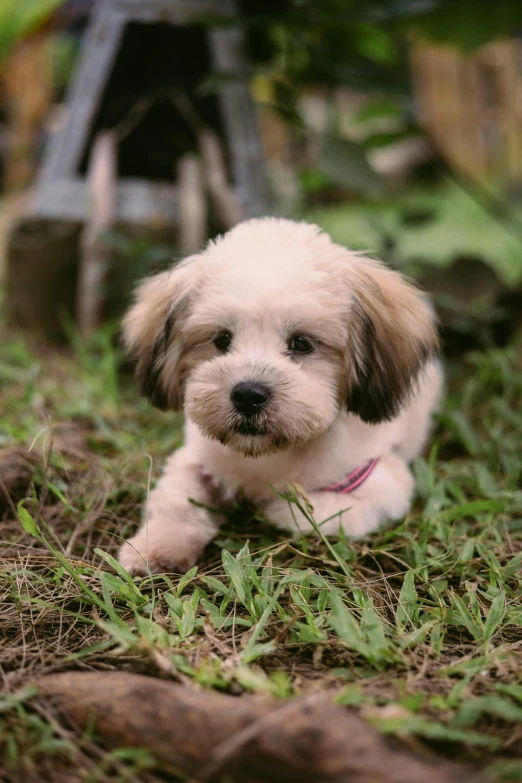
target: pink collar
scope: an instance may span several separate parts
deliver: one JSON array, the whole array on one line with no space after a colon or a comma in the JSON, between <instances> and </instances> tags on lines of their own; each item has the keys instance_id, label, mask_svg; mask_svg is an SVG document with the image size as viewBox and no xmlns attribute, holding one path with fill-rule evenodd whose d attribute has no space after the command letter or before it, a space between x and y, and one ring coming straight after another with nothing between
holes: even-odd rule
<instances>
[{"instance_id":1,"label":"pink collar","mask_svg":"<svg viewBox=\"0 0 522 783\"><path fill-rule=\"evenodd\" d=\"M355 469L346 476L341 482L321 488L317 491L323 491L334 492L344 494L349 494L362 485L367 478L371 475L379 460L377 458L371 460L365 465Z\"/></svg>"},{"instance_id":2,"label":"pink collar","mask_svg":"<svg viewBox=\"0 0 522 783\"><path fill-rule=\"evenodd\" d=\"M378 463L379 459L377 458L371 460L363 466L355 469L346 476L341 482L333 484L314 491L333 492L344 494L348 494L359 488L371 474ZM202 481L207 484L215 484L213 477L204 470L203 466L199 465L199 473Z\"/></svg>"}]
</instances>

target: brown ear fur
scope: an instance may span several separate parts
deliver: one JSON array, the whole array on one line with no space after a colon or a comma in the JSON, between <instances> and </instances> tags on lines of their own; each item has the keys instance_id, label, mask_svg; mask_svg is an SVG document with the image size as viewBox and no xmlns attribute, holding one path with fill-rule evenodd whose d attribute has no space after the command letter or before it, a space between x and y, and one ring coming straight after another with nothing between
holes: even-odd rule
<instances>
[{"instance_id":1,"label":"brown ear fur","mask_svg":"<svg viewBox=\"0 0 522 783\"><path fill-rule=\"evenodd\" d=\"M147 396L153 405L163 410L170 409L178 410L181 406L175 376L175 357L169 355L169 369L174 371L167 386L162 376L167 354L177 351L172 342L176 332L176 323L181 316L187 304L190 285L186 262L182 262L177 268L156 275L139 285L136 293L135 302L125 317L122 328L124 340L127 349L136 362L136 374L140 381L142 393Z\"/></svg>"},{"instance_id":2,"label":"brown ear fur","mask_svg":"<svg viewBox=\"0 0 522 783\"><path fill-rule=\"evenodd\" d=\"M350 365L349 372L350 384L347 403L348 410L359 415L362 420L369 423L377 423L395 418L414 389L422 368L429 357L438 352L438 338L435 317L431 304L425 296L399 274L372 260L365 260L356 270L351 285L355 292L352 315L353 332L349 359Z\"/></svg>"}]
</instances>

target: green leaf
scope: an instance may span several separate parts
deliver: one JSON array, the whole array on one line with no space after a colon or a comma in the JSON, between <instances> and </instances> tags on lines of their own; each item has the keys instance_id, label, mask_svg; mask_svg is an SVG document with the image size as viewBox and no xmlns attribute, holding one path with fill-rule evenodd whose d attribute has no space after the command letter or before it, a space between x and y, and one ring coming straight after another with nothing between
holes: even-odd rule
<instances>
[{"instance_id":1,"label":"green leaf","mask_svg":"<svg viewBox=\"0 0 522 783\"><path fill-rule=\"evenodd\" d=\"M195 611L191 600L183 601L183 613L181 625L181 629L183 638L187 638L193 633L195 620Z\"/></svg>"},{"instance_id":2,"label":"green leaf","mask_svg":"<svg viewBox=\"0 0 522 783\"><path fill-rule=\"evenodd\" d=\"M259 658L277 651L277 646L272 642L267 642L265 643L259 643L247 646L241 657L244 663L250 663Z\"/></svg>"},{"instance_id":3,"label":"green leaf","mask_svg":"<svg viewBox=\"0 0 522 783\"><path fill-rule=\"evenodd\" d=\"M495 0L494 7L487 3L478 3L474 0L458 0L458 2L448 3L441 2L427 6L427 12L418 16L411 23L422 35L441 44L457 46L465 51L470 52L500 36L508 36L515 33L522 24L522 9L519 3L511 0Z\"/></svg>"},{"instance_id":4,"label":"green leaf","mask_svg":"<svg viewBox=\"0 0 522 783\"><path fill-rule=\"evenodd\" d=\"M487 497L491 497L496 495L498 491L497 484L493 476L485 464L481 462L474 462L474 469L476 476L478 487L481 493Z\"/></svg>"},{"instance_id":5,"label":"green leaf","mask_svg":"<svg viewBox=\"0 0 522 783\"><path fill-rule=\"evenodd\" d=\"M422 458L417 458L413 464L413 471L415 476L416 488L418 495L424 500L428 499L433 487L433 472L430 465Z\"/></svg>"},{"instance_id":6,"label":"green leaf","mask_svg":"<svg viewBox=\"0 0 522 783\"><path fill-rule=\"evenodd\" d=\"M362 632L360 626L355 618L337 594L333 593L330 597L331 612L329 616L329 624L338 636L341 639L349 646L357 650L365 646Z\"/></svg>"},{"instance_id":7,"label":"green leaf","mask_svg":"<svg viewBox=\"0 0 522 783\"><path fill-rule=\"evenodd\" d=\"M258 650L255 654L256 658L260 656L259 650L270 647L270 652L277 648L270 644L256 644L258 639L263 632L267 623L275 609L280 596L283 590L286 585L305 580L309 578L309 571L304 572L294 572L283 577L278 584L270 600L261 615L245 648L242 655L242 660L246 662L252 660L253 649Z\"/></svg>"},{"instance_id":8,"label":"green leaf","mask_svg":"<svg viewBox=\"0 0 522 783\"><path fill-rule=\"evenodd\" d=\"M400 642L400 646L403 650L420 643L424 641L427 635L437 625L436 621L431 620L426 622L403 637ZM434 640L432 635L432 645Z\"/></svg>"},{"instance_id":9,"label":"green leaf","mask_svg":"<svg viewBox=\"0 0 522 783\"><path fill-rule=\"evenodd\" d=\"M247 541L237 554L236 558L244 569L247 577L250 577L252 570L252 559L249 548L248 541Z\"/></svg>"},{"instance_id":10,"label":"green leaf","mask_svg":"<svg viewBox=\"0 0 522 783\"><path fill-rule=\"evenodd\" d=\"M484 625L484 640L489 641L500 626L505 613L505 593L501 591L493 600L487 615Z\"/></svg>"},{"instance_id":11,"label":"green leaf","mask_svg":"<svg viewBox=\"0 0 522 783\"><path fill-rule=\"evenodd\" d=\"M462 726L471 726L475 725L482 714L486 714L498 717L510 722L519 723L522 721L522 708L515 704L510 700L494 694L490 694L470 699L463 703L459 711L456 721L457 725Z\"/></svg>"},{"instance_id":12,"label":"green leaf","mask_svg":"<svg viewBox=\"0 0 522 783\"><path fill-rule=\"evenodd\" d=\"M182 617L183 609L183 602L176 596L170 593L165 593L164 598L170 609L173 614L178 618ZM212 605L214 612L215 610L214 604Z\"/></svg>"},{"instance_id":13,"label":"green leaf","mask_svg":"<svg viewBox=\"0 0 522 783\"><path fill-rule=\"evenodd\" d=\"M370 166L363 147L351 141L333 136L328 136L323 143L319 165L320 170L330 178L331 182L348 190L359 192L372 197L380 196L383 192L383 185L380 178Z\"/></svg>"},{"instance_id":14,"label":"green leaf","mask_svg":"<svg viewBox=\"0 0 522 783\"><path fill-rule=\"evenodd\" d=\"M469 538L465 543L462 548L461 553L459 558L460 562L466 563L470 562L473 558L475 549L475 538Z\"/></svg>"},{"instance_id":15,"label":"green leaf","mask_svg":"<svg viewBox=\"0 0 522 783\"><path fill-rule=\"evenodd\" d=\"M388 734L408 734L417 735L429 739L460 743L491 748L499 747L500 741L496 738L475 732L447 726L437 722L428 720L419 715L393 718L378 718L370 717L368 721L382 732Z\"/></svg>"},{"instance_id":16,"label":"green leaf","mask_svg":"<svg viewBox=\"0 0 522 783\"><path fill-rule=\"evenodd\" d=\"M145 596L143 595L130 575L122 565L113 557L109 554L98 548L94 548L94 552L112 567L119 576L124 580L131 590L132 593L139 599L147 600Z\"/></svg>"},{"instance_id":17,"label":"green leaf","mask_svg":"<svg viewBox=\"0 0 522 783\"><path fill-rule=\"evenodd\" d=\"M411 624L416 627L418 620L418 612L417 607L418 595L415 586L415 574L413 570L409 570L404 577L403 583L399 597L399 603L397 609L397 616L400 623L404 626Z\"/></svg>"},{"instance_id":18,"label":"green leaf","mask_svg":"<svg viewBox=\"0 0 522 783\"><path fill-rule=\"evenodd\" d=\"M487 512L496 512L501 511L505 508L506 502L501 500L487 499L489 500L478 500L458 505L443 511L439 515L442 520L446 522L450 522L461 519L465 517L470 517L475 518L477 514Z\"/></svg>"},{"instance_id":19,"label":"green leaf","mask_svg":"<svg viewBox=\"0 0 522 783\"><path fill-rule=\"evenodd\" d=\"M253 604L250 586L246 574L238 560L233 557L227 549L222 550L222 560L224 569L228 576L239 600L251 614L255 612Z\"/></svg>"},{"instance_id":20,"label":"green leaf","mask_svg":"<svg viewBox=\"0 0 522 783\"><path fill-rule=\"evenodd\" d=\"M352 707L359 706L367 701L371 701L371 697L367 697L359 685L350 684L341 691L335 698L335 703L340 706Z\"/></svg>"},{"instance_id":21,"label":"green leaf","mask_svg":"<svg viewBox=\"0 0 522 783\"><path fill-rule=\"evenodd\" d=\"M373 607L373 601L370 599L367 606L363 609L361 617L361 630L369 647L372 652L372 659L377 660L381 659L385 661L390 659L390 644L386 637L386 627L381 619Z\"/></svg>"},{"instance_id":22,"label":"green leaf","mask_svg":"<svg viewBox=\"0 0 522 783\"><path fill-rule=\"evenodd\" d=\"M480 438L471 425L467 418L463 415L461 411L455 410L441 415L441 417L449 428L451 428L458 441L464 446L470 455L475 456L480 452Z\"/></svg>"},{"instance_id":23,"label":"green leaf","mask_svg":"<svg viewBox=\"0 0 522 783\"><path fill-rule=\"evenodd\" d=\"M441 653L444 640L445 633L440 622L436 622L430 634L430 646L435 656L439 657Z\"/></svg>"},{"instance_id":24,"label":"green leaf","mask_svg":"<svg viewBox=\"0 0 522 783\"><path fill-rule=\"evenodd\" d=\"M483 630L464 603L462 599L456 593L452 592L449 597L453 608L453 612L448 612L447 617L448 624L456 626L464 626L475 640L480 641L483 636Z\"/></svg>"},{"instance_id":25,"label":"green leaf","mask_svg":"<svg viewBox=\"0 0 522 783\"><path fill-rule=\"evenodd\" d=\"M119 615L114 607L111 596L110 590L109 579L110 575L103 573L99 573L99 580L102 588L103 602L103 606L113 623L120 626L128 629L126 622Z\"/></svg>"},{"instance_id":26,"label":"green leaf","mask_svg":"<svg viewBox=\"0 0 522 783\"><path fill-rule=\"evenodd\" d=\"M202 582L214 592L220 594L226 595L231 589L220 580L212 576L208 575L201 575L200 578Z\"/></svg>"},{"instance_id":27,"label":"green leaf","mask_svg":"<svg viewBox=\"0 0 522 783\"><path fill-rule=\"evenodd\" d=\"M0 64L5 59L16 44L43 24L53 12L63 4L66 0L18 0L3 0L0 4Z\"/></svg>"},{"instance_id":28,"label":"green leaf","mask_svg":"<svg viewBox=\"0 0 522 783\"><path fill-rule=\"evenodd\" d=\"M492 763L485 768L483 772L487 780L490 780L514 783L522 781L522 760L512 759L501 759Z\"/></svg>"},{"instance_id":29,"label":"green leaf","mask_svg":"<svg viewBox=\"0 0 522 783\"><path fill-rule=\"evenodd\" d=\"M0 696L0 714L11 710L15 707L24 703L24 702L34 698L38 695L38 687L35 685L27 685L11 694L5 693Z\"/></svg>"},{"instance_id":30,"label":"green leaf","mask_svg":"<svg viewBox=\"0 0 522 783\"><path fill-rule=\"evenodd\" d=\"M395 39L388 32L377 26L363 24L365 25L359 25L357 30L358 48L361 54L369 59L381 64L390 65L393 63L397 56Z\"/></svg>"},{"instance_id":31,"label":"green leaf","mask_svg":"<svg viewBox=\"0 0 522 783\"><path fill-rule=\"evenodd\" d=\"M510 696L514 699L522 704L522 685L516 684L515 683L507 684L503 683L496 685L496 690L501 693L503 693Z\"/></svg>"},{"instance_id":32,"label":"green leaf","mask_svg":"<svg viewBox=\"0 0 522 783\"><path fill-rule=\"evenodd\" d=\"M188 583L196 576L198 569L196 565L180 578L176 591L176 595L179 597Z\"/></svg>"},{"instance_id":33,"label":"green leaf","mask_svg":"<svg viewBox=\"0 0 522 783\"><path fill-rule=\"evenodd\" d=\"M20 522L25 532L32 536L36 538L41 538L41 532L37 525L28 511L24 508L22 499L17 506L17 511Z\"/></svg>"}]
</instances>

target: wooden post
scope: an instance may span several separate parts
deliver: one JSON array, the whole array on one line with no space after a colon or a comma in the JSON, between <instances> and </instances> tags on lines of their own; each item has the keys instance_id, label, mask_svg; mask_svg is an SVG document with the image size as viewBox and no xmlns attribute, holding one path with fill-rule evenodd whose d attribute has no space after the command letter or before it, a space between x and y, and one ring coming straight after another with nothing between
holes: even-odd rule
<instances>
[{"instance_id":1,"label":"wooden post","mask_svg":"<svg viewBox=\"0 0 522 783\"><path fill-rule=\"evenodd\" d=\"M177 181L179 196L179 243L180 251L186 256L197 252L203 248L207 234L207 210L200 162L195 155L186 154L178 161L177 172Z\"/></svg>"},{"instance_id":2,"label":"wooden post","mask_svg":"<svg viewBox=\"0 0 522 783\"><path fill-rule=\"evenodd\" d=\"M230 229L244 218L245 214L233 189L228 183L223 151L217 135L209 129L203 129L199 134L199 144L205 168L206 186L220 222L225 229Z\"/></svg>"},{"instance_id":3,"label":"wooden post","mask_svg":"<svg viewBox=\"0 0 522 783\"><path fill-rule=\"evenodd\" d=\"M78 322L80 333L85 336L94 330L101 322L104 297L104 283L110 263L111 250L103 234L113 227L116 207L115 191L116 175L116 146L114 134L108 130L99 134L93 146L89 171L89 188L91 199L91 208L87 224L82 236L78 298Z\"/></svg>"}]
</instances>

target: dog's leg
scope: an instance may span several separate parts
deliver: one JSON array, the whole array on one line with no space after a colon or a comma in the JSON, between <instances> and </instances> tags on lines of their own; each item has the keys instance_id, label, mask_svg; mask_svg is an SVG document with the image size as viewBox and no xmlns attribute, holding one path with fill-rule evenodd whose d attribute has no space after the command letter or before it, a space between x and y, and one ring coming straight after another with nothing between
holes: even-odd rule
<instances>
[{"instance_id":1,"label":"dog's leg","mask_svg":"<svg viewBox=\"0 0 522 783\"><path fill-rule=\"evenodd\" d=\"M221 517L191 503L189 498L208 506L213 506L216 500L210 486L202 480L197 465L190 461L187 448L182 448L171 456L167 462L163 475L149 496L144 521L136 535L121 547L118 560L132 574L160 573L168 571L185 572L193 566L206 545L216 534Z\"/></svg>"},{"instance_id":2,"label":"dog's leg","mask_svg":"<svg viewBox=\"0 0 522 783\"><path fill-rule=\"evenodd\" d=\"M346 535L353 537L363 536L378 527L387 520L399 519L409 511L414 487L414 479L405 462L395 454L391 453L380 459L372 474L362 486L349 495L327 491L311 492L308 497L313 507L312 516L325 535L337 535L341 526ZM293 504L277 498L267 504L264 510L268 519L279 527L305 533L312 531L314 527L302 512Z\"/></svg>"}]
</instances>

